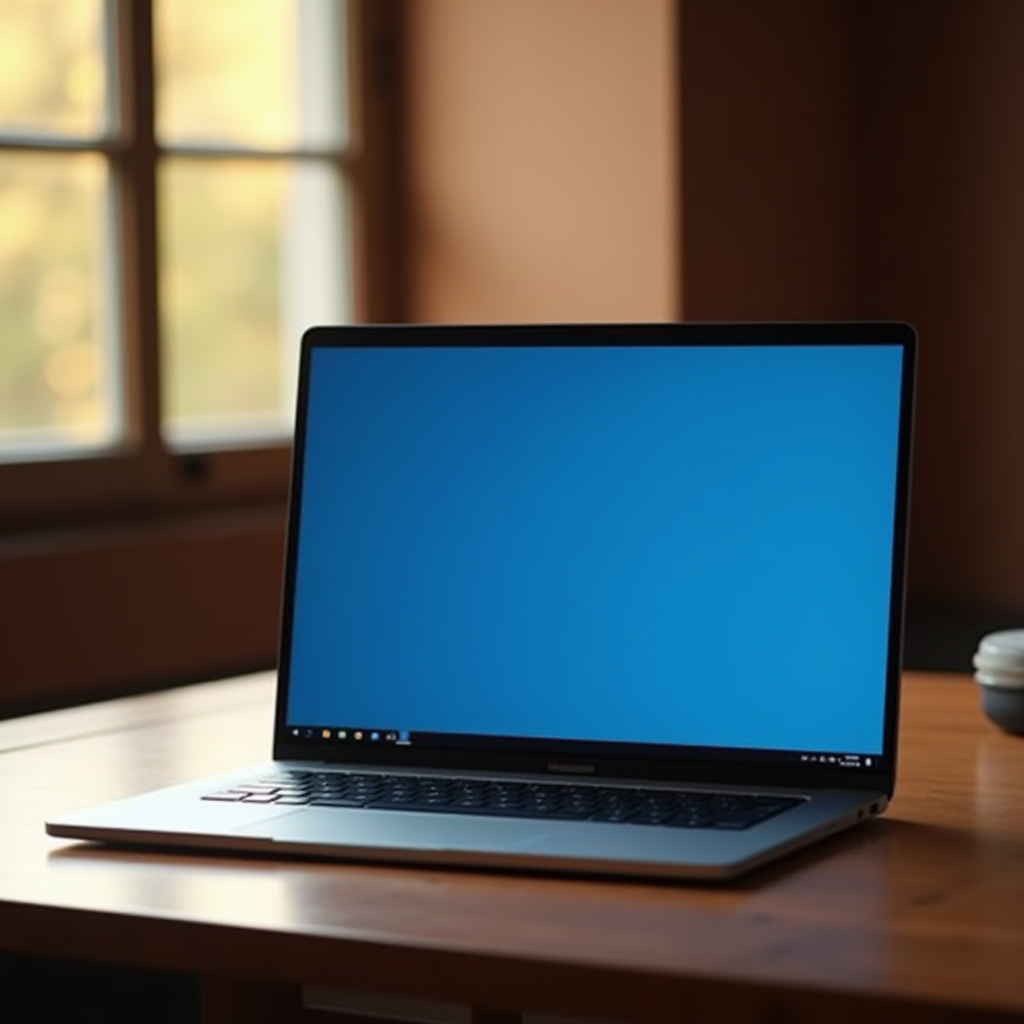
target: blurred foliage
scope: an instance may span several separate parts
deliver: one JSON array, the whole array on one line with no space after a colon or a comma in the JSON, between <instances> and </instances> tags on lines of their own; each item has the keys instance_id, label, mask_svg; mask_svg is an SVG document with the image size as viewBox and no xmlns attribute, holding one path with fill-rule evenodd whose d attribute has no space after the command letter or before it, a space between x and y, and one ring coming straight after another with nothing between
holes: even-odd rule
<instances>
[{"instance_id":1,"label":"blurred foliage","mask_svg":"<svg viewBox=\"0 0 1024 1024\"><path fill-rule=\"evenodd\" d=\"M68 443L98 443L108 439L113 426L113 404L106 400L114 367L103 342L109 335L105 322L102 283L99 278L104 230L105 163L97 154L61 155L0 153L0 442L15 429L35 434L49 431Z\"/></svg>"},{"instance_id":2,"label":"blurred foliage","mask_svg":"<svg viewBox=\"0 0 1024 1024\"><path fill-rule=\"evenodd\" d=\"M106 173L103 158L92 154L47 154L0 151L0 444L18 430L22 439L53 435L65 443L97 443L108 439L113 426L113 409L108 399L113 368L102 343L108 335L99 271L103 258ZM0 0L0 129L24 135L97 135L104 126L105 97L99 0Z\"/></svg>"},{"instance_id":3,"label":"blurred foliage","mask_svg":"<svg viewBox=\"0 0 1024 1024\"><path fill-rule=\"evenodd\" d=\"M280 428L282 422L281 255L284 234L294 229L294 165L286 159L241 160L190 155L164 158L158 169L159 274L164 416L171 433L189 431L190 421L204 431ZM111 181L103 154L18 151L0 147L0 449L42 438L65 445L113 441L121 406L118 351L111 311L117 262L112 250ZM241 145L271 150L297 145L309 127L299 91L309 67L299 68L301 0L154 0L157 135L165 144ZM109 130L102 0L0 0L0 134L79 140L102 137ZM319 102L320 115L332 105Z\"/></svg>"},{"instance_id":4,"label":"blurred foliage","mask_svg":"<svg viewBox=\"0 0 1024 1024\"><path fill-rule=\"evenodd\" d=\"M161 292L163 300L162 333L165 354L164 379L165 414L172 420L261 412L273 414L279 404L279 230L284 169L278 161L170 160L164 163L159 181L161 200Z\"/></svg>"},{"instance_id":5,"label":"blurred foliage","mask_svg":"<svg viewBox=\"0 0 1024 1024\"><path fill-rule=\"evenodd\" d=\"M102 0L0 0L0 127L17 131L85 136L99 134L105 126L106 86L102 46Z\"/></svg>"},{"instance_id":6,"label":"blurred foliage","mask_svg":"<svg viewBox=\"0 0 1024 1024\"><path fill-rule=\"evenodd\" d=\"M271 148L298 143L299 128L297 4L292 0L157 0L154 11L158 85L157 134L164 142L225 142Z\"/></svg>"}]
</instances>

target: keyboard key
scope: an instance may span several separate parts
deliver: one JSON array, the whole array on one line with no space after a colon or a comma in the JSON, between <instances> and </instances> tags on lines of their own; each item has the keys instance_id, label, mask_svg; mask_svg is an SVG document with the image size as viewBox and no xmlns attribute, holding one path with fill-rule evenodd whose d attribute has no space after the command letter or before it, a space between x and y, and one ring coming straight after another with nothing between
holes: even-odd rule
<instances>
[{"instance_id":1,"label":"keyboard key","mask_svg":"<svg viewBox=\"0 0 1024 1024\"><path fill-rule=\"evenodd\" d=\"M208 800L300 806L416 811L633 824L653 827L746 829L799 803L797 799L773 795L713 792L569 783L527 783L522 781L359 772L297 770L273 774L202 797Z\"/></svg>"}]
</instances>

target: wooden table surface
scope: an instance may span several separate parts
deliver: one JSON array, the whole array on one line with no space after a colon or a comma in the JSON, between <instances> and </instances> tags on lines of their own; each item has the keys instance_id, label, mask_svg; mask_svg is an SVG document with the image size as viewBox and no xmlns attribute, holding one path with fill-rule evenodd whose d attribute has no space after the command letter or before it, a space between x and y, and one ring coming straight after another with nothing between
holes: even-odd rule
<instances>
[{"instance_id":1,"label":"wooden table surface","mask_svg":"<svg viewBox=\"0 0 1024 1024\"><path fill-rule=\"evenodd\" d=\"M273 679L259 675L0 723L0 949L194 972L205 977L204 1016L211 1020L285 1020L270 1006L281 993L308 984L472 1005L477 1019L507 1019L517 1010L627 1021L864 1021L870 1013L904 1021L1024 1021L1024 739L1001 734L980 713L975 685L967 677L909 674L904 686L901 759L896 798L885 816L727 886L563 878L463 871L120 851L48 838L42 824L46 816L261 759L268 755Z\"/></svg>"}]
</instances>

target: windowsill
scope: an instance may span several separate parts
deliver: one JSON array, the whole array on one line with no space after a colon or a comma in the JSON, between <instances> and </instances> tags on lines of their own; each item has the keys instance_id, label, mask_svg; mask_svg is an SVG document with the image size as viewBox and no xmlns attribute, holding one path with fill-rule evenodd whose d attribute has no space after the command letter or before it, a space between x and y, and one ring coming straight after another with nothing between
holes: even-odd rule
<instances>
[{"instance_id":1,"label":"windowsill","mask_svg":"<svg viewBox=\"0 0 1024 1024\"><path fill-rule=\"evenodd\" d=\"M287 513L283 503L267 503L258 505L174 514L164 514L67 526L58 526L10 531L0 539L0 560L53 557L72 552L103 550L179 540L282 528Z\"/></svg>"}]
</instances>

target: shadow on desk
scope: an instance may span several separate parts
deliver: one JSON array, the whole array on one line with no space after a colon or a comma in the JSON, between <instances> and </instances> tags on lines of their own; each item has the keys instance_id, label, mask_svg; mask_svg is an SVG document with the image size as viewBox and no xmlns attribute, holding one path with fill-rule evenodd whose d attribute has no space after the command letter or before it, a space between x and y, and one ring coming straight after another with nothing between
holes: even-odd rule
<instances>
[{"instance_id":1,"label":"shadow on desk","mask_svg":"<svg viewBox=\"0 0 1024 1024\"><path fill-rule=\"evenodd\" d=\"M230 875L230 882L244 895L246 882L269 885L279 876L281 888L275 890L276 904L289 904L288 877L304 869L337 868L357 873L431 876L469 891L497 878L533 880L540 884L598 886L633 888L645 887L681 891L753 892L825 863L846 851L860 850L885 819L867 820L853 828L830 835L736 879L678 879L542 869L463 865L396 863L367 858L346 860L273 852L214 850L210 848L119 844L75 840L47 852L47 862L74 876L70 887L87 889L94 871L101 872L113 865L130 868L134 894L150 902L162 900L167 894L166 869L194 868L214 877ZM200 912L200 907L188 906L189 911Z\"/></svg>"},{"instance_id":2,"label":"shadow on desk","mask_svg":"<svg viewBox=\"0 0 1024 1024\"><path fill-rule=\"evenodd\" d=\"M717 893L719 898L739 900L778 888L791 892L822 872L831 875L847 861L856 862L859 884L870 887L873 876L890 868L893 860L914 859L938 843L963 868L976 859L977 846L971 831L902 820L890 813L816 842L735 880L679 880L637 877L561 874L555 872L432 865L423 867L367 861L341 861L257 853L111 845L102 843L72 842L49 851L48 861L72 877L66 880L73 889L89 889L95 872L102 873L113 865L130 867L135 894L151 904L167 897L167 871L196 868L223 893L230 889L243 903L258 898L254 885L265 895L270 888L277 903L287 905L296 895L290 888L299 872L308 867L324 880L318 869L337 868L347 872L360 885L374 885L391 875L400 880L404 875L432 876L467 897L487 886L492 878L514 878L536 881L540 886L575 884L587 888L608 886L607 892L649 889L699 893ZM1024 857L1024 846L1012 839L1002 857ZM994 848L1000 844L988 841L986 859L1000 859ZM175 911L199 912L200 907L174 903Z\"/></svg>"}]
</instances>

